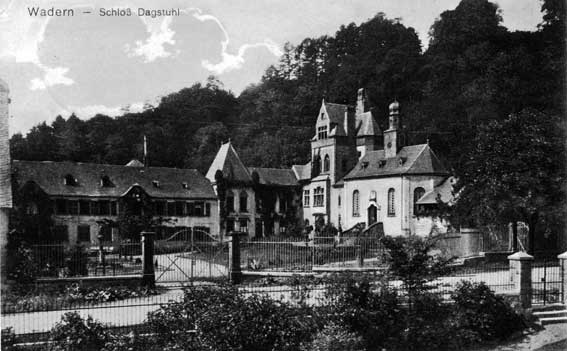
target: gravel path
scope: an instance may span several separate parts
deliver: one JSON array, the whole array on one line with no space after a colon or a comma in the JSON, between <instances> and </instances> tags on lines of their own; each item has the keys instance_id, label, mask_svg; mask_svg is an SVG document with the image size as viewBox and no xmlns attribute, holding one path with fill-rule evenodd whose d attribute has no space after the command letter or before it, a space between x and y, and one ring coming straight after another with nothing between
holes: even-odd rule
<instances>
[{"instance_id":1,"label":"gravel path","mask_svg":"<svg viewBox=\"0 0 567 351\"><path fill-rule=\"evenodd\" d=\"M509 342L495 346L493 345L475 349L469 351L550 351L562 351L567 350L567 324L556 324L552 325L548 325L543 329Z\"/></svg>"}]
</instances>

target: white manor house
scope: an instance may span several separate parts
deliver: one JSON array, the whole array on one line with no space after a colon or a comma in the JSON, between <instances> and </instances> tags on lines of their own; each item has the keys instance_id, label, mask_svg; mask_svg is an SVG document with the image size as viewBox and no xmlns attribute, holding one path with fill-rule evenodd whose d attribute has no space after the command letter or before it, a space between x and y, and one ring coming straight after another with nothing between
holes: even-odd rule
<instances>
[{"instance_id":1,"label":"white manor house","mask_svg":"<svg viewBox=\"0 0 567 351\"><path fill-rule=\"evenodd\" d=\"M312 225L321 217L341 230L346 230L362 224L367 228L380 225L386 235L425 235L446 232L446 226L441 222L423 214L426 207L437 206L438 201L450 202L454 179L428 144L404 145L405 139L401 127L400 104L395 101L389 105L389 129L381 131L371 111L367 109L365 92L362 88L358 92L356 109L347 105L322 102L311 141L311 161L304 165L294 165L291 170L278 170L288 173L285 184L289 189L291 177L295 185L293 195L286 197L288 206L298 206L297 215L302 217L305 223ZM251 192L254 188L252 180L253 169L243 165L232 145L228 143L221 147L207 177L216 186L214 176L215 172L223 169L219 164L231 164L230 171L224 166L224 173L228 174L231 182L237 181L241 187L248 184ZM237 216L251 237L270 234L286 229L283 223L272 224L268 227L261 225L261 216L253 208ZM264 184L282 187L281 176L271 180L266 178ZM227 148L234 156L227 162ZM240 229L235 227L230 219L230 229ZM227 201L232 204L233 191ZM253 225L244 223L248 220L253 221Z\"/></svg>"}]
</instances>

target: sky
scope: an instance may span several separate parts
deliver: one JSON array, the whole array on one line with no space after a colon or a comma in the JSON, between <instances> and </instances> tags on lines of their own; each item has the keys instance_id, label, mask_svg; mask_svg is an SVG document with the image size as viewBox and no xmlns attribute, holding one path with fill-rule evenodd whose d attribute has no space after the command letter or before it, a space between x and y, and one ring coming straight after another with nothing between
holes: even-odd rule
<instances>
[{"instance_id":1,"label":"sky","mask_svg":"<svg viewBox=\"0 0 567 351\"><path fill-rule=\"evenodd\" d=\"M46 120L49 124L58 114L67 117L72 113L85 120L99 113L117 117L127 110L134 112L141 111L146 103L157 105L160 97L205 80L212 74L223 82L225 88L238 95L246 86L258 82L267 67L277 62L286 41L296 45L305 38L332 35L344 24L365 22L379 12L384 12L388 18L400 18L403 24L416 30L425 49L427 45L429 28L443 11L455 9L460 0L159 0L0 0L0 78L10 86L10 133L27 133L31 127ZM502 12L503 25L512 30L535 30L541 21L540 0L495 0ZM29 15L29 7L73 9L76 15L63 17L37 17ZM138 8L152 10L176 8L181 10L180 16L159 16L154 18L137 15ZM100 16L100 9L131 9L132 16Z\"/></svg>"}]
</instances>

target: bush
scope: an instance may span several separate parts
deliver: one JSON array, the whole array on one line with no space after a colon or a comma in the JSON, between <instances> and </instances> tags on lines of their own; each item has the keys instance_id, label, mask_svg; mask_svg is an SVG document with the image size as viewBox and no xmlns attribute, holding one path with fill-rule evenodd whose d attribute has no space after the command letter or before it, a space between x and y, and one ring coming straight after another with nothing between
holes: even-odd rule
<instances>
[{"instance_id":1,"label":"bush","mask_svg":"<svg viewBox=\"0 0 567 351\"><path fill-rule=\"evenodd\" d=\"M62 316L62 320L51 329L49 339L52 343L54 350L68 351L101 350L110 339L110 335L103 325L99 322L93 320L90 316L85 320L76 312L68 312Z\"/></svg>"},{"instance_id":2,"label":"bush","mask_svg":"<svg viewBox=\"0 0 567 351\"><path fill-rule=\"evenodd\" d=\"M504 339L512 334L525 328L526 323L522 315L515 312L511 305L506 302L503 297L497 296L485 283L473 283L466 281L462 281L458 286L452 298L455 302L454 311L452 320L464 343L469 344L480 341L499 339Z\"/></svg>"},{"instance_id":3,"label":"bush","mask_svg":"<svg viewBox=\"0 0 567 351\"><path fill-rule=\"evenodd\" d=\"M440 296L431 293L423 292L414 296L410 309L404 311L405 327L401 338L394 343L391 348L404 351L411 350L452 350L456 349L454 339L455 332L448 322L450 314L451 306L444 304Z\"/></svg>"},{"instance_id":4,"label":"bush","mask_svg":"<svg viewBox=\"0 0 567 351\"><path fill-rule=\"evenodd\" d=\"M372 282L368 277L351 275L333 279L330 285L330 289L327 295L328 303L326 313L332 321L339 325L344 325L352 332L358 332L362 336L367 350L381 350L389 345L395 344L399 339L405 326L404 314L396 294L388 285L387 281Z\"/></svg>"},{"instance_id":5,"label":"bush","mask_svg":"<svg viewBox=\"0 0 567 351\"><path fill-rule=\"evenodd\" d=\"M1 331L1 340L0 344L2 348L2 350L9 351L15 351L21 349L15 346L15 345L17 341L16 335L12 327L7 327L9 328L3 328Z\"/></svg>"},{"instance_id":6,"label":"bush","mask_svg":"<svg viewBox=\"0 0 567 351\"><path fill-rule=\"evenodd\" d=\"M308 340L315 328L312 322L304 313L307 309L297 309L288 304L276 301L266 297L257 295L247 296L230 287L203 287L185 291L184 301L164 306L159 310L150 314L148 320L152 331L157 334L158 342L167 347L176 346L182 349L208 349L221 351L226 350L297 350L302 342ZM195 334L187 333L194 328Z\"/></svg>"},{"instance_id":7,"label":"bush","mask_svg":"<svg viewBox=\"0 0 567 351\"><path fill-rule=\"evenodd\" d=\"M302 350L307 351L361 351L365 350L363 344L363 338L356 333L348 331L344 326L340 326L331 322L322 330L316 334L312 342L302 347Z\"/></svg>"}]
</instances>

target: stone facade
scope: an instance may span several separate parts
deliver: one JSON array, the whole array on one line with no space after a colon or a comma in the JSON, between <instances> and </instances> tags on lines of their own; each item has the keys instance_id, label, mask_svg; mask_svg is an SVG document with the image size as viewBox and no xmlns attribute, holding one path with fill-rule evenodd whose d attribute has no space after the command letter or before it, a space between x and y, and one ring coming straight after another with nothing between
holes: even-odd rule
<instances>
[{"instance_id":1,"label":"stone facade","mask_svg":"<svg viewBox=\"0 0 567 351\"><path fill-rule=\"evenodd\" d=\"M389 128L382 133L371 111L367 111L365 90L359 89L355 110L349 106L328 103L323 100L315 127L315 134L311 142L311 162L306 165L298 165L293 167L302 186L303 219L312 224L319 216L344 231L361 223L367 227L375 223L382 223L385 233L389 235L425 235L446 232L446 224L414 212L425 207L437 205L436 195L451 193L452 181L446 181L451 176L428 145L404 145L405 138L401 125L400 103L394 102L390 105ZM445 196L444 201L451 200Z\"/></svg>"}]
</instances>

